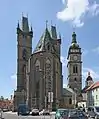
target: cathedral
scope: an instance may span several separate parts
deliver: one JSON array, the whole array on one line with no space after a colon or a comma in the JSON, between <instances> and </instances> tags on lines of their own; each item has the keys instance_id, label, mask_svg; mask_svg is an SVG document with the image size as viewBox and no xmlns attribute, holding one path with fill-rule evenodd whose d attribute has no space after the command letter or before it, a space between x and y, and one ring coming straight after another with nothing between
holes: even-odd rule
<instances>
[{"instance_id":1,"label":"cathedral","mask_svg":"<svg viewBox=\"0 0 99 119\"><path fill-rule=\"evenodd\" d=\"M14 111L16 111L18 107L18 105L24 103L28 105L30 109L35 108L42 109L47 108L52 110L53 109L57 109L55 108L61 107L61 102L65 99L63 95L63 84L62 67L62 63L60 58L61 54L61 40L62 40L60 36L58 38L56 27L52 25L50 29L46 26L45 30L42 34L33 52L32 51L32 45L33 31L31 26L31 28L29 27L28 18L23 16L22 21L21 28L19 23L18 22L17 29L17 88L15 92L14 90ZM67 56L68 61L67 65L68 71L68 77L67 75L68 83L68 91L74 92L76 93L76 97L79 97L80 94L82 89L82 63L81 58L82 52L81 54L81 49L78 43L77 44L76 36L75 32L73 32L72 37L72 41L68 51L68 58ZM68 99L71 105L72 98ZM71 95L67 96L68 97Z\"/></svg>"},{"instance_id":2,"label":"cathedral","mask_svg":"<svg viewBox=\"0 0 99 119\"><path fill-rule=\"evenodd\" d=\"M22 103L27 103L29 106L29 108L36 108L40 109L47 108L55 108L58 106L61 99L63 84L62 68L62 64L60 60L61 50L61 38L58 38L57 36L56 27L52 25L50 31L46 26L45 30L41 36L36 47L32 54L32 41L33 35L32 26L30 30L28 23L28 18L26 17L22 17L22 27L21 29L19 24L18 22L17 31L17 89L14 93L14 110L17 110L18 105Z\"/></svg>"}]
</instances>

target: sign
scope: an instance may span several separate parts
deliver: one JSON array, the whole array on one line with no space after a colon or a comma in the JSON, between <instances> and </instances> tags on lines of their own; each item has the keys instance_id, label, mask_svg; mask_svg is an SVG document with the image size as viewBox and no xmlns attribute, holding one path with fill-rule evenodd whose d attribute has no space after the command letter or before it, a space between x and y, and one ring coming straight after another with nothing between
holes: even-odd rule
<instances>
[{"instance_id":1,"label":"sign","mask_svg":"<svg viewBox=\"0 0 99 119\"><path fill-rule=\"evenodd\" d=\"M51 94L51 102L53 102L53 92L49 93Z\"/></svg>"},{"instance_id":2,"label":"sign","mask_svg":"<svg viewBox=\"0 0 99 119\"><path fill-rule=\"evenodd\" d=\"M53 92L48 92L48 102L53 102Z\"/></svg>"}]
</instances>

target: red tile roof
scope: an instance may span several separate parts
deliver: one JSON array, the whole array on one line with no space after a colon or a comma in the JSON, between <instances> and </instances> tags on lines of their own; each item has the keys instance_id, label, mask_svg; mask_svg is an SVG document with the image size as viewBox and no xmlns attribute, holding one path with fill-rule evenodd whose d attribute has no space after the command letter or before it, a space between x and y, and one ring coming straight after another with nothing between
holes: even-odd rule
<instances>
[{"instance_id":1,"label":"red tile roof","mask_svg":"<svg viewBox=\"0 0 99 119\"><path fill-rule=\"evenodd\" d=\"M86 91L92 90L98 87L99 87L99 81L94 83L92 85L86 89Z\"/></svg>"}]
</instances>

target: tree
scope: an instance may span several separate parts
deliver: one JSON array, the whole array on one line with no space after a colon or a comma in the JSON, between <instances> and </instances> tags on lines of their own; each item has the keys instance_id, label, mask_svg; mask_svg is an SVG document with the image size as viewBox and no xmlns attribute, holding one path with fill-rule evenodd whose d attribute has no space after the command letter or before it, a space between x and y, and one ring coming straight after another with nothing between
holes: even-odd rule
<instances>
[{"instance_id":1,"label":"tree","mask_svg":"<svg viewBox=\"0 0 99 119\"><path fill-rule=\"evenodd\" d=\"M1 95L0 100L4 100L4 97L2 96Z\"/></svg>"}]
</instances>

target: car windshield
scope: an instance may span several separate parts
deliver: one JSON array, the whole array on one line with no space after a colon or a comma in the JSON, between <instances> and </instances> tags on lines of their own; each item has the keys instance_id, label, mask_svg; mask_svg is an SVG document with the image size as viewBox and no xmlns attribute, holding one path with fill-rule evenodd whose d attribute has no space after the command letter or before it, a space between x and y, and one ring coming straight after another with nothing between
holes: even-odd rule
<instances>
[{"instance_id":1,"label":"car windshield","mask_svg":"<svg viewBox=\"0 0 99 119\"><path fill-rule=\"evenodd\" d=\"M95 107L97 112L99 112L99 107Z\"/></svg>"},{"instance_id":2,"label":"car windshield","mask_svg":"<svg viewBox=\"0 0 99 119\"><path fill-rule=\"evenodd\" d=\"M64 109L60 109L56 112L59 113L61 114L59 115L67 115L68 114L68 110Z\"/></svg>"},{"instance_id":3,"label":"car windshield","mask_svg":"<svg viewBox=\"0 0 99 119\"><path fill-rule=\"evenodd\" d=\"M75 109L70 109L69 112L70 115L74 114L78 111Z\"/></svg>"}]
</instances>

